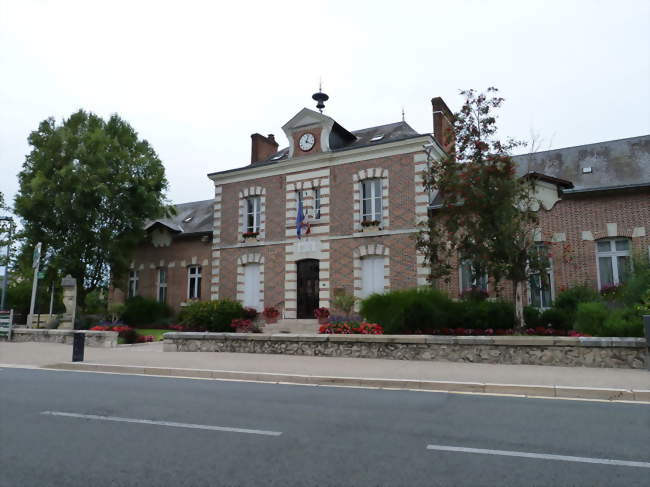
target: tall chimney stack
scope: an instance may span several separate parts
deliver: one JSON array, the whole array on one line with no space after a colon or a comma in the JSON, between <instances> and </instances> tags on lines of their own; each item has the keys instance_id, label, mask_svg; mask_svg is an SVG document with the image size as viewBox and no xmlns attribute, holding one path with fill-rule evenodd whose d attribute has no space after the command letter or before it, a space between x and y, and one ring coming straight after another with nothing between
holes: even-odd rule
<instances>
[{"instance_id":1,"label":"tall chimney stack","mask_svg":"<svg viewBox=\"0 0 650 487\"><path fill-rule=\"evenodd\" d=\"M433 115L433 134L434 138L446 152L450 153L453 149L455 144L455 139L453 129L453 114L441 97L435 97L431 99Z\"/></svg>"},{"instance_id":2,"label":"tall chimney stack","mask_svg":"<svg viewBox=\"0 0 650 487\"><path fill-rule=\"evenodd\" d=\"M258 133L251 134L252 143L251 148L251 165L265 160L278 151L278 144L275 140L274 135L270 134L266 137Z\"/></svg>"}]
</instances>

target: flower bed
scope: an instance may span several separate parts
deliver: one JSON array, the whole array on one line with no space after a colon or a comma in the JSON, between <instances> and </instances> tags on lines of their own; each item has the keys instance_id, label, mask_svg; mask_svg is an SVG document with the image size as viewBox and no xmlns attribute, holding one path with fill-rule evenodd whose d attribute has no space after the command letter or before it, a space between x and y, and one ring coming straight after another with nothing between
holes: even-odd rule
<instances>
[{"instance_id":1,"label":"flower bed","mask_svg":"<svg viewBox=\"0 0 650 487\"><path fill-rule=\"evenodd\" d=\"M319 333L324 334L365 334L380 335L384 333L382 327L376 324L363 322L359 323L355 322L338 322L321 325L319 329Z\"/></svg>"}]
</instances>

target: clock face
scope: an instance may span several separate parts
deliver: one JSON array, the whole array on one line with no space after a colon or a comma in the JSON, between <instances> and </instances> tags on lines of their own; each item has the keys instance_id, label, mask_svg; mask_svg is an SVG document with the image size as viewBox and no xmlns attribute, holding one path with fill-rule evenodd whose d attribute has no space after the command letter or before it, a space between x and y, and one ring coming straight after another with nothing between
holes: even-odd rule
<instances>
[{"instance_id":1,"label":"clock face","mask_svg":"<svg viewBox=\"0 0 650 487\"><path fill-rule=\"evenodd\" d=\"M299 142L299 146L302 151L308 151L312 149L315 143L315 138L313 134L309 133L305 133L300 137Z\"/></svg>"}]
</instances>

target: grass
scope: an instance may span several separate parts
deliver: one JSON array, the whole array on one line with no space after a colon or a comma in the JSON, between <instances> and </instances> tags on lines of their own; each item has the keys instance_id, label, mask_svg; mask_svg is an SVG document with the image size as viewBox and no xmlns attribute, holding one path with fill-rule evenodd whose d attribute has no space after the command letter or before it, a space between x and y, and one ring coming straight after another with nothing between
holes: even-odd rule
<instances>
[{"instance_id":1,"label":"grass","mask_svg":"<svg viewBox=\"0 0 650 487\"><path fill-rule=\"evenodd\" d=\"M142 336L146 336L149 335L154 336L155 341L159 341L163 339L163 334L170 331L171 330L163 329L136 329L137 333Z\"/></svg>"}]
</instances>

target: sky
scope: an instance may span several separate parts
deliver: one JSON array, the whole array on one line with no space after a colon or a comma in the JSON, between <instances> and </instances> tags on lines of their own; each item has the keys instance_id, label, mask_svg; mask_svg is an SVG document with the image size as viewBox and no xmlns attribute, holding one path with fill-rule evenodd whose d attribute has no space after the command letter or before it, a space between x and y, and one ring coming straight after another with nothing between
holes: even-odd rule
<instances>
[{"instance_id":1,"label":"sky","mask_svg":"<svg viewBox=\"0 0 650 487\"><path fill-rule=\"evenodd\" d=\"M116 112L155 148L165 166L169 183L168 200L177 203L212 198L213 190L207 173L246 165L250 160L250 134L275 134L282 148L287 142L280 128L303 107L316 108L312 97L322 78L323 90L331 97L324 111L350 131L401 120L403 108L406 121L420 133L432 132L431 97L441 96L454 112L461 107L460 89L498 87L506 101L498 119L501 135L532 141L542 150L650 134L650 4L647 0L479 1L292 1L233 2L193 1L0 0L0 191L10 203L18 189L17 175L29 150L27 136L47 117L63 120L82 107L105 118Z\"/></svg>"}]
</instances>

